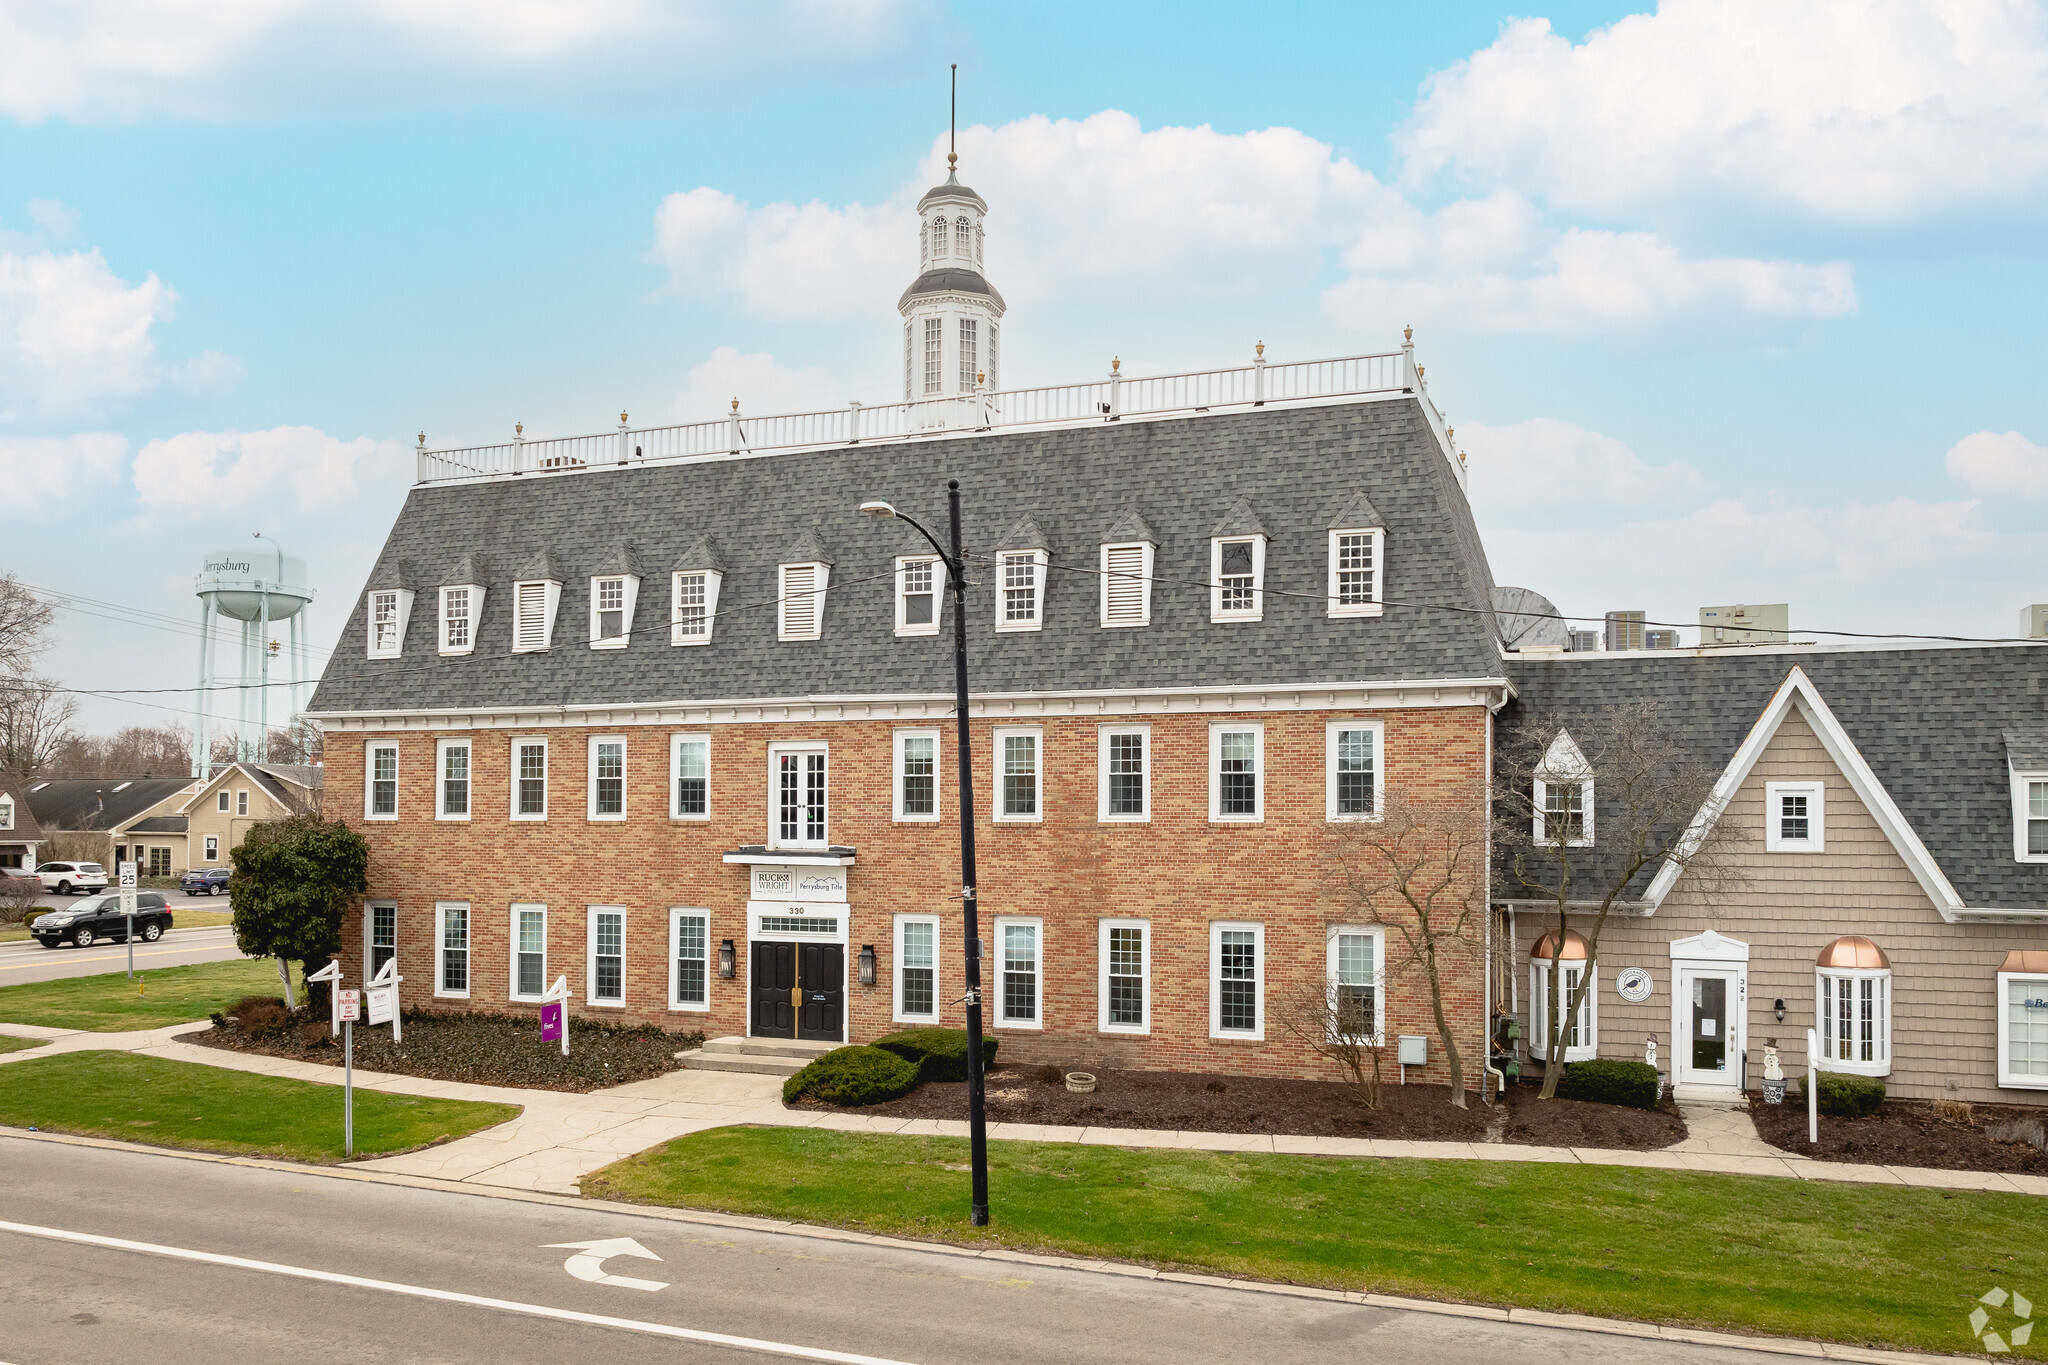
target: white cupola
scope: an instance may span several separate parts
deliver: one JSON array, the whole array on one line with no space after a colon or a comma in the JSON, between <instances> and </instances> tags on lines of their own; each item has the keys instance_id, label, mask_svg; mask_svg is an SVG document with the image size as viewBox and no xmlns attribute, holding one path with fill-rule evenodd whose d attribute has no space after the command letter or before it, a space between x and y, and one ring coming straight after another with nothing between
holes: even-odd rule
<instances>
[{"instance_id":1,"label":"white cupola","mask_svg":"<svg viewBox=\"0 0 2048 1365\"><path fill-rule=\"evenodd\" d=\"M1000 323L1006 304L984 275L984 220L988 206L976 192L958 182L956 152L949 152L947 182L928 191L919 202L919 275L898 300L903 326L904 397L906 402L960 398L975 393L979 375L983 391L999 389Z\"/></svg>"}]
</instances>

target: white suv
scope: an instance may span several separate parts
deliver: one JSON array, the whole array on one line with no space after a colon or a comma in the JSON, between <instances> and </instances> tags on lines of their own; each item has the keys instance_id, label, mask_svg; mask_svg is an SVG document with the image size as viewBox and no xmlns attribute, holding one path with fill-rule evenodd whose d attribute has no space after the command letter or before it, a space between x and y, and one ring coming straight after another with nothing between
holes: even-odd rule
<instances>
[{"instance_id":1,"label":"white suv","mask_svg":"<svg viewBox=\"0 0 2048 1365\"><path fill-rule=\"evenodd\" d=\"M88 862L46 862L37 868L37 874L44 889L61 895L82 894L105 889L110 882L102 864Z\"/></svg>"}]
</instances>

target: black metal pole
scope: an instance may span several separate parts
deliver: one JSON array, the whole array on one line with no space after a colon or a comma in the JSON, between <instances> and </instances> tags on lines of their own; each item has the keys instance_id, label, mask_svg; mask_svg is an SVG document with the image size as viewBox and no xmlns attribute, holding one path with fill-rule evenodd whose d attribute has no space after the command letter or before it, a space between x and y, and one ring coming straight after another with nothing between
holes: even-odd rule
<instances>
[{"instance_id":1,"label":"black metal pole","mask_svg":"<svg viewBox=\"0 0 2048 1365\"><path fill-rule=\"evenodd\" d=\"M966 633L966 576L962 540L960 487L957 479L949 481L951 551L949 568L953 590L958 764L965 959L967 979L966 1004L972 1204L971 1223L983 1227L989 1223L981 990L982 984L978 917Z\"/></svg>"}]
</instances>

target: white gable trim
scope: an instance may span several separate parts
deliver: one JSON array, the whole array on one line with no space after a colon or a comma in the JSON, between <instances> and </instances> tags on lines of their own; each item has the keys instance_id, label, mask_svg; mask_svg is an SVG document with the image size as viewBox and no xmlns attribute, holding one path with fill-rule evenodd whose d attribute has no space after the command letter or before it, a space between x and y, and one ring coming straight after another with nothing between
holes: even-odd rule
<instances>
[{"instance_id":1,"label":"white gable trim","mask_svg":"<svg viewBox=\"0 0 2048 1365\"><path fill-rule=\"evenodd\" d=\"M1703 841L1750 773L1790 712L1795 706L1946 922L1957 923L1966 911L1961 899L1802 669L1795 666L1756 722L1679 842L1692 847ZM1644 915L1654 915L1681 875L1682 868L1667 861L1653 880L1644 899Z\"/></svg>"},{"instance_id":2,"label":"white gable trim","mask_svg":"<svg viewBox=\"0 0 2048 1365\"><path fill-rule=\"evenodd\" d=\"M1672 961L1703 962L1749 962L1750 948L1748 943L1725 936L1710 927L1700 935L1672 941L1668 948Z\"/></svg>"}]
</instances>

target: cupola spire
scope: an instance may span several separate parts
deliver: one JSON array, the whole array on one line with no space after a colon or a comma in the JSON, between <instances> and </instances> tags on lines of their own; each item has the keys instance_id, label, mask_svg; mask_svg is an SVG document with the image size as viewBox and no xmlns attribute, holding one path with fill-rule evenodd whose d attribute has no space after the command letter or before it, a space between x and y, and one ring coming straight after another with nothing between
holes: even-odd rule
<instances>
[{"instance_id":1,"label":"cupola spire","mask_svg":"<svg viewBox=\"0 0 2048 1365\"><path fill-rule=\"evenodd\" d=\"M957 63L951 63L951 88L949 106L949 150L948 161L949 173L948 184L958 185L957 173Z\"/></svg>"},{"instance_id":2,"label":"cupola spire","mask_svg":"<svg viewBox=\"0 0 2048 1365\"><path fill-rule=\"evenodd\" d=\"M977 394L1001 389L999 365L1003 300L984 274L984 222L989 206L975 191L961 183L957 174L957 65L950 70L948 177L918 201L918 275L898 300L902 331L903 394L906 402L932 402L927 414L931 425L945 425L973 414L964 405L979 401Z\"/></svg>"}]
</instances>

